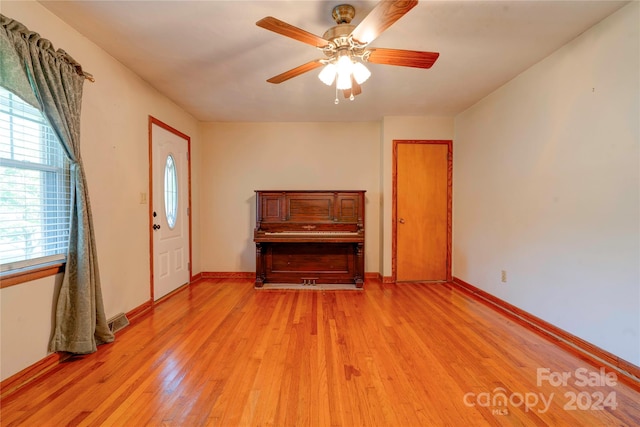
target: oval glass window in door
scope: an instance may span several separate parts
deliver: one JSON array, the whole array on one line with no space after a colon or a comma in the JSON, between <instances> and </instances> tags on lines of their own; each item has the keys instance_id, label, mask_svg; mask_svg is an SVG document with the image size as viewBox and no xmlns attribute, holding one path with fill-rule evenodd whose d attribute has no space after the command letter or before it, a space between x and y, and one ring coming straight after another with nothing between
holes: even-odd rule
<instances>
[{"instance_id":1,"label":"oval glass window in door","mask_svg":"<svg viewBox=\"0 0 640 427\"><path fill-rule=\"evenodd\" d=\"M175 162L172 155L168 155L165 166L164 179L164 190L165 212L168 225L171 230L175 227L177 217L178 197L177 172Z\"/></svg>"}]
</instances>

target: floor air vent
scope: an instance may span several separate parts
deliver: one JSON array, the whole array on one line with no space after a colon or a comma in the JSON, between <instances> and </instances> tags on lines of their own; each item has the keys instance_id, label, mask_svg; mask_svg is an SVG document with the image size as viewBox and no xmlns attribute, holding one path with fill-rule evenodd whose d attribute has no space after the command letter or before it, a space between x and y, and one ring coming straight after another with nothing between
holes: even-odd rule
<instances>
[{"instance_id":1,"label":"floor air vent","mask_svg":"<svg viewBox=\"0 0 640 427\"><path fill-rule=\"evenodd\" d=\"M115 333L120 330L127 326L130 322L129 321L124 313L120 313L114 317L109 320L108 321L108 326L112 333Z\"/></svg>"}]
</instances>

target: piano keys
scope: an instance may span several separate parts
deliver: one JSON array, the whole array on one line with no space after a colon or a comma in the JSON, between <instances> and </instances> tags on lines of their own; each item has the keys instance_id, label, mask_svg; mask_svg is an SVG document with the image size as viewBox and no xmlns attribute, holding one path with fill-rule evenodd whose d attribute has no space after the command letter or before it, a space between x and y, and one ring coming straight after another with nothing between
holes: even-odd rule
<instances>
[{"instance_id":1,"label":"piano keys","mask_svg":"<svg viewBox=\"0 0 640 427\"><path fill-rule=\"evenodd\" d=\"M256 287L262 287L264 283L300 283L309 284L332 283L350 283L359 288L363 286L364 278L364 195L365 191L264 191L256 190L256 225L254 231L254 241L256 245Z\"/></svg>"}]
</instances>

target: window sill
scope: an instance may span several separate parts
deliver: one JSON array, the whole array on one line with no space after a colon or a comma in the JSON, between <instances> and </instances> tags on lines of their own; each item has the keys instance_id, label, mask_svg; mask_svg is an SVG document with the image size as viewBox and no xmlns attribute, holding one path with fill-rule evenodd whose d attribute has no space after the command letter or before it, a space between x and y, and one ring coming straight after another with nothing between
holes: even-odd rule
<instances>
[{"instance_id":1,"label":"window sill","mask_svg":"<svg viewBox=\"0 0 640 427\"><path fill-rule=\"evenodd\" d=\"M42 265L24 269L17 271L11 271L0 274L0 289L35 280L41 278L55 275L64 271L66 263L60 262L59 263Z\"/></svg>"}]
</instances>

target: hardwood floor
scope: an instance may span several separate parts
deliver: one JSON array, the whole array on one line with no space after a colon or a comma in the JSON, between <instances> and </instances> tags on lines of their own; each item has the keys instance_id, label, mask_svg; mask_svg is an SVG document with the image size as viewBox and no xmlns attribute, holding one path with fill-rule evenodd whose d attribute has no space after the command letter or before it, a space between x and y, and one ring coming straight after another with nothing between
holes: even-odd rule
<instances>
[{"instance_id":1,"label":"hardwood floor","mask_svg":"<svg viewBox=\"0 0 640 427\"><path fill-rule=\"evenodd\" d=\"M97 353L72 359L2 400L1 426L62 426L67 425L160 426L449 426L522 425L579 426L640 425L639 392L626 385L613 373L607 374L494 311L449 285L383 284L368 279L362 291L283 291L253 290L253 280L203 280L176 293L143 318L118 333L115 343L101 346Z\"/></svg>"}]
</instances>

